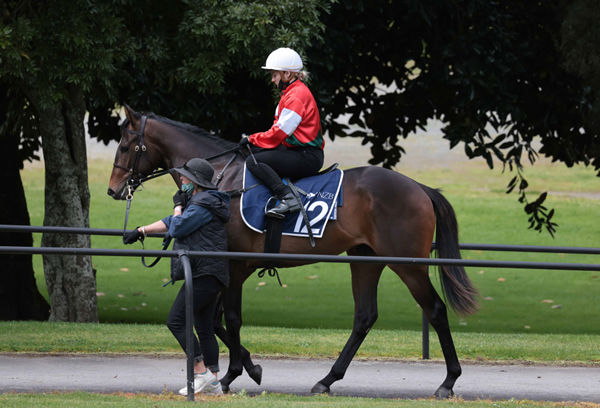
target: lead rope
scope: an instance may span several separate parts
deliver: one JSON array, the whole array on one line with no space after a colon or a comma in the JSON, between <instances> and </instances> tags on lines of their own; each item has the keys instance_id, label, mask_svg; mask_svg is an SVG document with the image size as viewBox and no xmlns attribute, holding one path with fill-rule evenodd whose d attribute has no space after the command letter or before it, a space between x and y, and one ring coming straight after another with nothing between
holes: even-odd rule
<instances>
[{"instance_id":1,"label":"lead rope","mask_svg":"<svg viewBox=\"0 0 600 408\"><path fill-rule=\"evenodd\" d=\"M162 257L158 256L150 265L146 264L144 255L143 257L142 255L141 260L141 261L144 267L150 268L154 266L160 261ZM170 244L172 237L167 234L169 233L167 233L164 238L162 244L162 249L163 251L167 249ZM142 244L142 251L144 248L144 242L142 238L141 242ZM167 282L167 284L169 283L171 282Z\"/></svg>"},{"instance_id":2,"label":"lead rope","mask_svg":"<svg viewBox=\"0 0 600 408\"><path fill-rule=\"evenodd\" d=\"M131 206L131 202L133 197L133 190L131 184L130 185L128 181L127 188L128 186L128 193L126 197L127 202L126 207L126 211L124 223L123 234L125 234L128 221L129 214Z\"/></svg>"}]
</instances>

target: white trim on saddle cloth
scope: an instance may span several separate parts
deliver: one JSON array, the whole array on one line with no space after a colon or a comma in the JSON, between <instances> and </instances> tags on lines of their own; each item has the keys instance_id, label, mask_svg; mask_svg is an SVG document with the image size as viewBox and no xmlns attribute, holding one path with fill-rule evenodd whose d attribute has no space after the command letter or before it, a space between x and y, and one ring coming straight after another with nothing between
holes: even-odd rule
<instances>
[{"instance_id":1,"label":"white trim on saddle cloth","mask_svg":"<svg viewBox=\"0 0 600 408\"><path fill-rule=\"evenodd\" d=\"M331 219L335 220L337 216L337 207L342 201L342 190L343 172L340 168L323 175L304 178L299 180L294 183L297 187L307 193L307 195L300 194L304 207L309 218L314 238L322 238L327 222ZM265 218L264 211L267 201L272 195L269 189L261 183L244 167L243 184L244 188L257 184L254 188L242 193L240 200L240 214L245 224L251 229L263 234L265 226ZM308 232L302 218L301 211L287 214L283 222L283 235L308 237Z\"/></svg>"}]
</instances>

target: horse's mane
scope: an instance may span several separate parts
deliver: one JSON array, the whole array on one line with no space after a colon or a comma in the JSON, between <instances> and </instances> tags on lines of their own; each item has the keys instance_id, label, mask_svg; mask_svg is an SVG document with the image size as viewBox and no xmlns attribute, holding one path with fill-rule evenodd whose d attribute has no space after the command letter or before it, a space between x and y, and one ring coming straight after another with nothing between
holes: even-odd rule
<instances>
[{"instance_id":1,"label":"horse's mane","mask_svg":"<svg viewBox=\"0 0 600 408\"><path fill-rule=\"evenodd\" d=\"M156 114L152 112L146 113L147 117L156 120L160 122L171 126L192 134L198 137L207 138L225 149L230 149L236 146L237 144L222 138L215 134L199 127L186 123L173 120Z\"/></svg>"}]
</instances>

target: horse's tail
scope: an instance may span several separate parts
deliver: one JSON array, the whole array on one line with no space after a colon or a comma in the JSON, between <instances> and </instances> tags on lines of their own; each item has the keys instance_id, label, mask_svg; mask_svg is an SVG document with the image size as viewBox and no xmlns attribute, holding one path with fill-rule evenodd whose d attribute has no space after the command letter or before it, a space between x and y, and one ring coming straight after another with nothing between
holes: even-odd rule
<instances>
[{"instance_id":1,"label":"horse's tail","mask_svg":"<svg viewBox=\"0 0 600 408\"><path fill-rule=\"evenodd\" d=\"M420 185L433 203L434 211L436 218L436 250L438 258L448 258L461 259L458 237L458 227L455 213L452 206L442 194L436 189L420 184ZM463 266L451 265L439 265L439 271L441 284L444 296L447 301L454 311L461 315L468 315L473 313L479 308L476 299L478 292L471 282Z\"/></svg>"}]
</instances>

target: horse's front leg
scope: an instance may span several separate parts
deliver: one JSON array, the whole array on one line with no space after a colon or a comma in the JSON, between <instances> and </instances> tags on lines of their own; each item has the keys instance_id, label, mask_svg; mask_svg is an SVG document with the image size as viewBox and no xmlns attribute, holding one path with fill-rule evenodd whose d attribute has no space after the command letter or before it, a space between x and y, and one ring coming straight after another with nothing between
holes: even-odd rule
<instances>
[{"instance_id":1,"label":"horse's front leg","mask_svg":"<svg viewBox=\"0 0 600 408\"><path fill-rule=\"evenodd\" d=\"M232 381L242 374L243 365L241 355L240 331L242 323L241 311L242 293L242 285L250 273L246 266L238 262L230 261L230 283L228 288L222 292L222 296L226 326L226 332L229 339L229 349L230 361L228 370L226 374L221 380L222 387L224 392L229 391L229 386Z\"/></svg>"},{"instance_id":2,"label":"horse's front leg","mask_svg":"<svg viewBox=\"0 0 600 408\"><path fill-rule=\"evenodd\" d=\"M260 365L256 365L252 362L250 352L242 345L240 345L240 350L243 367L251 378L259 385L261 384L262 376L262 368ZM223 307L222 298L220 297L215 315L214 326L215 333L229 350L231 347L231 340L225 328L222 323L224 310ZM234 379L228 376L229 372L226 376L225 382L228 384Z\"/></svg>"},{"instance_id":3,"label":"horse's front leg","mask_svg":"<svg viewBox=\"0 0 600 408\"><path fill-rule=\"evenodd\" d=\"M378 315L377 302L377 286L384 265L355 264L351 264L352 276L352 285L355 307L353 330L341 353L328 374L313 386L311 393L329 393L331 384L343 378L349 365L369 331L377 319ZM348 254L353 254L349 250Z\"/></svg>"}]
</instances>

